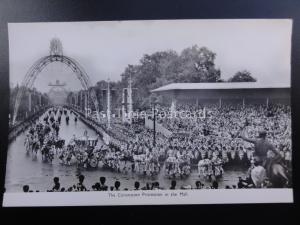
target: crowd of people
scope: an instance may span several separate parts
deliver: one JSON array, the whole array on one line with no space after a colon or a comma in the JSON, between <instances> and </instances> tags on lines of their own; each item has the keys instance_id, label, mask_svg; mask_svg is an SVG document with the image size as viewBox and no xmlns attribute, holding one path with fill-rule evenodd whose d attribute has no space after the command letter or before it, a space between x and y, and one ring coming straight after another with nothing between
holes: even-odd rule
<instances>
[{"instance_id":1,"label":"crowd of people","mask_svg":"<svg viewBox=\"0 0 300 225\"><path fill-rule=\"evenodd\" d=\"M183 146L195 148L201 156L207 155L207 158L212 158L213 153L220 155L224 162L235 161L247 159L249 165L253 148L251 144L247 143L240 138L240 134L246 123L249 137L256 137L259 131L263 130L267 132L267 138L280 153L285 160L287 164L290 164L291 158L291 110L289 105L277 104L271 105L267 107L263 105L250 105L244 106L237 104L230 104L219 107L217 104L205 105L206 116L202 118L159 118L159 122L161 123L174 133L182 133L186 134L187 138L181 138L181 144L184 140ZM193 112L204 108L198 105L198 109L194 106L188 106L188 108ZM178 105L178 111L187 110L186 105Z\"/></svg>"},{"instance_id":2,"label":"crowd of people","mask_svg":"<svg viewBox=\"0 0 300 225\"><path fill-rule=\"evenodd\" d=\"M216 104L207 104L205 108L205 114L198 117L175 117L171 118L159 116L161 112L167 108L159 107L156 121L173 133L170 137L158 132L154 141L153 132L142 123L124 124L112 121L110 129L99 123L93 118L86 118L82 113L70 108L51 108L43 115L43 121L39 121L33 124L28 131L25 145L27 150L36 154L40 150L44 160L51 162L56 154L60 164L71 165L74 161L78 166L98 168L99 164L102 168L121 173L134 173L149 176L155 176L163 170L165 176L171 179L188 177L195 168L198 173L199 177L208 180L216 180L223 175L227 168L231 166L237 166L245 169L254 168L253 154L256 146L241 137L242 130L246 128L249 138L254 138L263 129L266 133L266 137L278 152L281 157L281 162L287 169L291 169L291 119L290 106L281 104L265 106L257 104L242 106L238 104L228 104L221 107ZM82 137L74 137L68 144L59 137L59 129L63 113L68 124L70 114L74 114L75 119L79 119L96 131L103 140L108 137L107 143L100 142L98 137L91 141L86 134ZM204 106L199 106L184 104L177 104L177 110L189 111L195 114L197 110L201 109L203 114ZM240 182L247 183L248 177Z\"/></svg>"},{"instance_id":3,"label":"crowd of people","mask_svg":"<svg viewBox=\"0 0 300 225\"><path fill-rule=\"evenodd\" d=\"M113 158L119 158L115 156L124 153L129 160L133 158L138 159L135 168L142 168L143 174L156 174L152 171L159 171L161 163L154 164L145 166L149 160L153 159L157 162L164 162L164 169L166 175L173 178L187 176L190 174L192 166L197 166L199 175L208 178L213 176L220 177L224 172L224 168L231 165L235 165L245 168L249 168L253 157L254 147L251 143L245 142L240 136L241 130L247 124L249 137L255 137L260 130L266 130L268 135L267 137L274 146L279 151L285 165L289 168L291 167L291 125L290 107L287 105L276 104L267 107L260 104L243 106L238 104L231 104L220 107L216 104L205 105L205 116L179 118L157 117L159 122L174 134L170 137L165 137L164 135L157 133L155 147L153 143L153 132L142 125L138 124L125 125L123 124L112 124L110 131L118 137L125 137L127 141L121 141L111 144L114 150L109 155ZM198 109L202 109L201 113L203 113L203 106L198 106L183 104L178 106L178 111L183 110L187 112L189 110L193 112ZM119 169L119 162L114 160L112 164ZM168 109L160 107L158 113ZM143 157L147 155L151 157Z\"/></svg>"},{"instance_id":4,"label":"crowd of people","mask_svg":"<svg viewBox=\"0 0 300 225\"><path fill-rule=\"evenodd\" d=\"M35 158L40 151L43 161L47 161L52 162L54 156L58 151L62 149L65 141L59 137L59 133L62 115L64 113L66 116L66 123L69 123L69 117L66 110L55 108L50 108L40 117L41 119L36 120L35 122L31 124L27 131L24 145L27 153L31 153Z\"/></svg>"},{"instance_id":5,"label":"crowd of people","mask_svg":"<svg viewBox=\"0 0 300 225\"><path fill-rule=\"evenodd\" d=\"M27 128L31 126L31 125L35 123L44 112L49 107L44 107L42 108L34 114L30 116L25 120L21 122L20 121L15 123L14 125L10 124L8 139L9 142L11 142L21 133L27 130Z\"/></svg>"}]
</instances>

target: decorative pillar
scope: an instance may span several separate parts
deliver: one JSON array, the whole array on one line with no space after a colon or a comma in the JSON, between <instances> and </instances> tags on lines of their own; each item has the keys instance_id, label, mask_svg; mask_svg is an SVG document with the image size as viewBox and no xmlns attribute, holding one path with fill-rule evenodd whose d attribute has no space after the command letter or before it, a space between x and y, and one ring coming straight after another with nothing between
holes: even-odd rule
<instances>
[{"instance_id":1,"label":"decorative pillar","mask_svg":"<svg viewBox=\"0 0 300 225\"><path fill-rule=\"evenodd\" d=\"M153 145L155 148L156 144L156 110L155 108L156 104L154 101L153 108Z\"/></svg>"},{"instance_id":2,"label":"decorative pillar","mask_svg":"<svg viewBox=\"0 0 300 225\"><path fill-rule=\"evenodd\" d=\"M88 92L87 90L84 95L85 96L84 103L85 115L86 119L88 115L87 110L88 105L87 102L88 98L87 100L88 96L87 92Z\"/></svg>"},{"instance_id":3,"label":"decorative pillar","mask_svg":"<svg viewBox=\"0 0 300 225\"><path fill-rule=\"evenodd\" d=\"M127 89L123 88L122 95L122 122L124 123L126 118L125 117L126 112L125 109L125 90Z\"/></svg>"},{"instance_id":4,"label":"decorative pillar","mask_svg":"<svg viewBox=\"0 0 300 225\"><path fill-rule=\"evenodd\" d=\"M75 93L72 93L71 96L71 102L69 104L74 107L75 105L75 100L76 102L75 97Z\"/></svg>"},{"instance_id":5,"label":"decorative pillar","mask_svg":"<svg viewBox=\"0 0 300 225\"><path fill-rule=\"evenodd\" d=\"M245 98L243 98L242 103L242 108L245 108Z\"/></svg>"},{"instance_id":6,"label":"decorative pillar","mask_svg":"<svg viewBox=\"0 0 300 225\"><path fill-rule=\"evenodd\" d=\"M172 100L170 110L172 114L176 112L176 105L177 101L175 97L173 97Z\"/></svg>"},{"instance_id":7,"label":"decorative pillar","mask_svg":"<svg viewBox=\"0 0 300 225\"><path fill-rule=\"evenodd\" d=\"M110 84L108 79L107 94L107 120L108 124L107 125L109 130L111 127L111 108L110 104L111 106L110 99Z\"/></svg>"},{"instance_id":8,"label":"decorative pillar","mask_svg":"<svg viewBox=\"0 0 300 225\"><path fill-rule=\"evenodd\" d=\"M79 97L78 93L79 95L78 91L75 95L75 105L77 109L78 107L78 103Z\"/></svg>"},{"instance_id":9,"label":"decorative pillar","mask_svg":"<svg viewBox=\"0 0 300 225\"><path fill-rule=\"evenodd\" d=\"M132 113L133 109L132 94L132 80L130 75L129 81L128 96L128 107L129 121L130 125L132 122Z\"/></svg>"},{"instance_id":10,"label":"decorative pillar","mask_svg":"<svg viewBox=\"0 0 300 225\"><path fill-rule=\"evenodd\" d=\"M269 106L269 98L267 96L266 103L267 109Z\"/></svg>"},{"instance_id":11,"label":"decorative pillar","mask_svg":"<svg viewBox=\"0 0 300 225\"><path fill-rule=\"evenodd\" d=\"M223 107L222 106L222 98L219 98L219 108Z\"/></svg>"},{"instance_id":12,"label":"decorative pillar","mask_svg":"<svg viewBox=\"0 0 300 225\"><path fill-rule=\"evenodd\" d=\"M90 116L91 112L90 105L90 100L89 102L90 98L90 93L91 92L87 91L87 104L86 102L87 108L86 107L87 111L87 115Z\"/></svg>"}]
</instances>

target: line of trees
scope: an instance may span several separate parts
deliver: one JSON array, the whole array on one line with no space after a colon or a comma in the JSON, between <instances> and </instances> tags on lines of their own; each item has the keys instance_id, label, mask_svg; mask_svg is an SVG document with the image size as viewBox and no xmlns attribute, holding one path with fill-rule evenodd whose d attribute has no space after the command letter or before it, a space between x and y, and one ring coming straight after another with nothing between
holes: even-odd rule
<instances>
[{"instance_id":1,"label":"line of trees","mask_svg":"<svg viewBox=\"0 0 300 225\"><path fill-rule=\"evenodd\" d=\"M29 116L34 114L41 107L45 106L49 104L49 99L47 95L47 94L39 92L34 87L33 89L25 88L24 93L20 102L17 120L22 120ZM16 87L11 88L10 93L10 100L9 111L11 116L11 118L14 112L14 107L16 99L17 94L20 88L19 85L14 86ZM31 93L31 110L30 112L29 105L29 93Z\"/></svg>"},{"instance_id":2,"label":"line of trees","mask_svg":"<svg viewBox=\"0 0 300 225\"><path fill-rule=\"evenodd\" d=\"M111 82L111 87L116 90L112 96L119 106L121 105L122 93L122 89L128 86L129 76L132 80L132 86L136 88L133 95L135 108L144 108L149 107L150 101L150 90L172 83L184 83L191 82L195 83L202 82L254 82L257 80L252 77L250 72L246 70L242 71L239 71L226 81L221 78L221 71L215 65L216 54L207 48L195 45L185 49L179 54L173 50L156 52L152 54L145 54L140 60L139 64L127 66L121 76L121 80L117 82ZM103 80L94 85L99 99L101 107L106 108L106 94L103 90L107 88L107 82Z\"/></svg>"}]
</instances>

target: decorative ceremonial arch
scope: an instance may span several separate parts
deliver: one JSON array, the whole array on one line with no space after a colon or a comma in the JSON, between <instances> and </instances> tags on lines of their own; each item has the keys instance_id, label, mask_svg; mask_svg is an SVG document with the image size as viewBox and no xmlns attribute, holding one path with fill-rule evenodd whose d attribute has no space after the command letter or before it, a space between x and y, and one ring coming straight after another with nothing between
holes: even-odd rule
<instances>
[{"instance_id":1,"label":"decorative ceremonial arch","mask_svg":"<svg viewBox=\"0 0 300 225\"><path fill-rule=\"evenodd\" d=\"M50 43L50 55L41 58L32 65L26 74L21 84L21 88L18 91L14 107L13 124L15 124L21 100L24 94L26 88L32 88L33 85L37 77L44 68L49 64L55 62L60 62L68 66L74 72L81 83L82 87L90 93L91 98L96 110L98 120L100 119L99 114L99 104L96 95L95 91L93 89L89 90L91 83L89 77L82 67L73 59L62 54L62 45L59 39L52 39Z\"/></svg>"}]
</instances>

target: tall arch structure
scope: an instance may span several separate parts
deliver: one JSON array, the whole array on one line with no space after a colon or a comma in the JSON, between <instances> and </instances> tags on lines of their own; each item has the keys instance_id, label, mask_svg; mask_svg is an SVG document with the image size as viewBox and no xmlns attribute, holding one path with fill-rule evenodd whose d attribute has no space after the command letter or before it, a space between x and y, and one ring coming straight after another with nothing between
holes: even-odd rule
<instances>
[{"instance_id":1,"label":"tall arch structure","mask_svg":"<svg viewBox=\"0 0 300 225\"><path fill-rule=\"evenodd\" d=\"M88 75L76 60L70 57L64 56L62 53L62 46L61 42L57 39L52 39L50 45L50 55L41 58L34 63L30 68L26 74L21 84L21 88L19 89L17 94L15 103L14 105L13 124L15 124L21 100L24 94L26 88L32 88L35 81L40 72L49 64L55 62L60 62L68 66L74 73L81 83L83 89L89 91L91 98L96 110L98 120L100 119L99 114L99 104L96 95L95 91L93 89L89 90L91 86L91 82Z\"/></svg>"}]
</instances>

